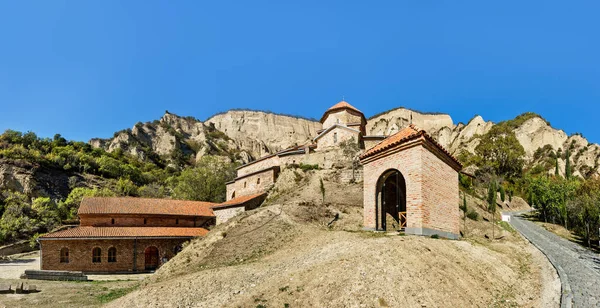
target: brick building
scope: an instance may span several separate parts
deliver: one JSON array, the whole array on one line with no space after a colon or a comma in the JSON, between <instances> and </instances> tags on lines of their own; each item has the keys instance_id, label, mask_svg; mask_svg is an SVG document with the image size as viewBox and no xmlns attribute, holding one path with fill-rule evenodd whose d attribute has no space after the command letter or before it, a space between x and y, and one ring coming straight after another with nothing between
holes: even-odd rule
<instances>
[{"instance_id":1,"label":"brick building","mask_svg":"<svg viewBox=\"0 0 600 308\"><path fill-rule=\"evenodd\" d=\"M195 237L204 236L208 231L205 227L214 223L215 216L211 208L217 204L207 202L123 197L121 198L90 197L84 198L79 209L80 226L47 234L39 238L41 249L41 262L40 266L42 270L62 270L92 272L139 272L152 271L171 258L180 250L183 243Z\"/></svg>"},{"instance_id":2,"label":"brick building","mask_svg":"<svg viewBox=\"0 0 600 308\"><path fill-rule=\"evenodd\" d=\"M372 230L404 230L407 234L426 235L436 234L445 238L457 239L459 235L459 205L458 173L463 166L455 158L424 131L410 125L372 147L360 156L360 160L363 165L364 209L364 228Z\"/></svg>"}]
</instances>

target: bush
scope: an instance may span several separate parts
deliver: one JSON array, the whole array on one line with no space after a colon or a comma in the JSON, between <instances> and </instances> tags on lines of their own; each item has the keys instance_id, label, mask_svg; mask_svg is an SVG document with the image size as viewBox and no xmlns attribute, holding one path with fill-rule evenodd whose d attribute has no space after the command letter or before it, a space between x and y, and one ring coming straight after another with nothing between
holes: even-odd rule
<instances>
[{"instance_id":1,"label":"bush","mask_svg":"<svg viewBox=\"0 0 600 308\"><path fill-rule=\"evenodd\" d=\"M469 212L468 210L467 217L472 220L477 221L479 220L479 215L476 211L472 210L470 210Z\"/></svg>"}]
</instances>

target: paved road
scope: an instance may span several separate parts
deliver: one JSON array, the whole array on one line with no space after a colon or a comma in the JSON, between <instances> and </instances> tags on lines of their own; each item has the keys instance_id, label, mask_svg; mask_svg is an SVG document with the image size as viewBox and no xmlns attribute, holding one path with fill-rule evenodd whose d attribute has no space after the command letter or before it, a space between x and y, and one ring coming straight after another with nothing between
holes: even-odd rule
<instances>
[{"instance_id":1,"label":"paved road","mask_svg":"<svg viewBox=\"0 0 600 308\"><path fill-rule=\"evenodd\" d=\"M600 307L600 255L592 252L578 245L560 237L529 221L519 217L518 213L513 213L511 220L512 226L528 239L545 254L556 268L560 277L563 291L561 307L570 307L572 302L572 307Z\"/></svg>"}]
</instances>

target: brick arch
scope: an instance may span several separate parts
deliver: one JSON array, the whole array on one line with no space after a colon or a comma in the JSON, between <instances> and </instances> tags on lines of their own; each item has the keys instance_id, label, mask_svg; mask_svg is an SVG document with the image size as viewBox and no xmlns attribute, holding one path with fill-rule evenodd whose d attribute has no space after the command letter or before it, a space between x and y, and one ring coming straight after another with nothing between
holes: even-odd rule
<instances>
[{"instance_id":1,"label":"brick arch","mask_svg":"<svg viewBox=\"0 0 600 308\"><path fill-rule=\"evenodd\" d=\"M383 171L376 182L375 211L375 216L376 230L399 230L406 227L407 201L406 181L402 172L394 168Z\"/></svg>"}]
</instances>

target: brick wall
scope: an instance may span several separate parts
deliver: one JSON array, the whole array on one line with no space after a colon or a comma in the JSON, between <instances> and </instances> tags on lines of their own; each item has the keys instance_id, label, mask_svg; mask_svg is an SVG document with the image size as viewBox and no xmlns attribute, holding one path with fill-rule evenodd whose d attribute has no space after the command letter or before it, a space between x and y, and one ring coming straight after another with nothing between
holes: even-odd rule
<instances>
[{"instance_id":1,"label":"brick wall","mask_svg":"<svg viewBox=\"0 0 600 308\"><path fill-rule=\"evenodd\" d=\"M406 182L407 206L407 233L414 232L418 234L428 234L440 230L440 235L455 238L459 233L459 215L458 204L459 200L458 187L458 175L456 171L428 149L417 141L402 150L381 157L364 164L364 227L373 230L376 226L376 203L377 183L381 175L390 169L395 169L401 172Z\"/></svg>"},{"instance_id":2,"label":"brick wall","mask_svg":"<svg viewBox=\"0 0 600 308\"><path fill-rule=\"evenodd\" d=\"M190 227L201 226L212 217L195 217L183 216L179 217L171 216L141 215L93 215L81 214L80 217L80 226L108 226L112 227L127 226L147 226L149 227L153 226L172 227ZM111 223L114 218L114 224ZM144 224L144 219L146 220L146 224Z\"/></svg>"},{"instance_id":3,"label":"brick wall","mask_svg":"<svg viewBox=\"0 0 600 308\"><path fill-rule=\"evenodd\" d=\"M423 205L422 192L422 182L421 165L422 147L412 147L392 154L366 164L363 166L364 178L363 182L364 192L364 227L370 229L375 229L376 225L376 213L377 183L380 177L388 170L395 169L401 172L406 182L406 187L407 227L414 228L420 228L422 225L422 209Z\"/></svg>"},{"instance_id":4,"label":"brick wall","mask_svg":"<svg viewBox=\"0 0 600 308\"><path fill-rule=\"evenodd\" d=\"M145 257L144 252L147 247L154 246L158 248L159 254L159 261L162 262L163 257L170 259L175 255L174 248L190 239L180 239L112 239L96 240L92 239L70 240L40 240L42 250L41 265L41 270L59 270L93 272L134 272L134 245L136 251L135 255L136 271L145 271ZM101 248L101 263L92 263L92 250L96 247ZM69 263L60 263L60 252L63 247L69 248ZM116 262L108 262L108 248L114 247L117 249Z\"/></svg>"},{"instance_id":5,"label":"brick wall","mask_svg":"<svg viewBox=\"0 0 600 308\"><path fill-rule=\"evenodd\" d=\"M424 218L423 227L452 233L459 234L460 212L458 207L459 199L458 172L440 159L433 153L427 149L423 149L423 195L425 207L424 208Z\"/></svg>"}]
</instances>

